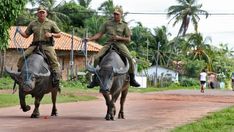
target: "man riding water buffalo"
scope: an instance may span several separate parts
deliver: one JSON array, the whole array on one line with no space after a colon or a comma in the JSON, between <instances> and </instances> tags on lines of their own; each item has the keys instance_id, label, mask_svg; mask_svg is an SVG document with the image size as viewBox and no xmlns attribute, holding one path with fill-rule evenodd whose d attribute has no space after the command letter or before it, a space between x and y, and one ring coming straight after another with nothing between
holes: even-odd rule
<instances>
[{"instance_id":1,"label":"man riding water buffalo","mask_svg":"<svg viewBox=\"0 0 234 132\"><path fill-rule=\"evenodd\" d=\"M53 46L54 45L54 41L53 38L59 38L61 37L60 30L54 21L48 19L47 16L48 15L46 10L45 7L41 6L39 6L37 10L37 15L38 19L33 21L28 25L26 30L24 32L19 29L19 33L25 38L28 38L32 33L33 35L33 41L29 48L28 48L20 58L17 65L18 67L18 71L20 71L23 65L25 57L29 56L34 50L37 46L41 46L46 56L49 61L51 68L53 79L53 86L58 88L59 86L60 72L60 66L57 57L56 53Z\"/></svg>"},{"instance_id":2,"label":"man riding water buffalo","mask_svg":"<svg viewBox=\"0 0 234 132\"><path fill-rule=\"evenodd\" d=\"M122 20L123 11L121 7L120 6L116 6L113 13L114 19L111 20L103 24L100 30L100 32L89 38L87 38L87 41L91 41L96 40L100 38L105 34L107 35L108 39L108 40L104 46L95 57L94 66L95 67L97 66L99 62L101 57L106 53L110 46L114 44L118 49L120 53L121 54L125 56L128 60L130 64L129 72L130 80L130 85L135 87L139 87L140 85L135 79L134 71L134 66L132 58L128 49L126 45L130 42L131 38L131 32L129 28L128 27L127 23ZM92 88L99 85L99 81L97 76L96 73L93 77L92 82L86 87L91 88ZM105 90L101 89L101 92L108 92L108 90Z\"/></svg>"}]
</instances>

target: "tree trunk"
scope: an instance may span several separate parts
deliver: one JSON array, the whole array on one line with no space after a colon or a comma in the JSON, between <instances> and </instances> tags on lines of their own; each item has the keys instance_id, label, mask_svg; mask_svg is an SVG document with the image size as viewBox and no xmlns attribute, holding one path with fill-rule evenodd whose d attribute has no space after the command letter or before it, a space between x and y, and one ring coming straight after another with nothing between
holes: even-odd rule
<instances>
[{"instance_id":1,"label":"tree trunk","mask_svg":"<svg viewBox=\"0 0 234 132\"><path fill-rule=\"evenodd\" d=\"M0 77L2 77L4 72L5 58L5 51L0 51Z\"/></svg>"}]
</instances>

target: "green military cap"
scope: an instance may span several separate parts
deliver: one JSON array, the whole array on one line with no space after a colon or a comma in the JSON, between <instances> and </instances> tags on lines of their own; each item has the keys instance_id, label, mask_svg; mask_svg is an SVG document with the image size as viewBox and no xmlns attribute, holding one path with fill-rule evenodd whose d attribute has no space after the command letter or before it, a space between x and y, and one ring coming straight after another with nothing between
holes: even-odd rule
<instances>
[{"instance_id":1,"label":"green military cap","mask_svg":"<svg viewBox=\"0 0 234 132\"><path fill-rule=\"evenodd\" d=\"M114 13L121 14L123 14L123 10L121 6L116 6L114 9Z\"/></svg>"},{"instance_id":2,"label":"green military cap","mask_svg":"<svg viewBox=\"0 0 234 132\"><path fill-rule=\"evenodd\" d=\"M38 12L42 12L40 11L45 12L46 12L46 8L44 6L40 5L37 10Z\"/></svg>"}]
</instances>

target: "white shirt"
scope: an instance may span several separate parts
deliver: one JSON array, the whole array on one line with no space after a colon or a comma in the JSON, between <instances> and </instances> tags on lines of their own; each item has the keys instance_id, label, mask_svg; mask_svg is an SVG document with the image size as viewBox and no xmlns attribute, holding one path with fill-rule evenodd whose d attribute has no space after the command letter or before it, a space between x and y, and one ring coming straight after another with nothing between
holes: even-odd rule
<instances>
[{"instance_id":1,"label":"white shirt","mask_svg":"<svg viewBox=\"0 0 234 132\"><path fill-rule=\"evenodd\" d=\"M206 81L206 79L207 73L205 72L201 72L200 75L200 81Z\"/></svg>"}]
</instances>

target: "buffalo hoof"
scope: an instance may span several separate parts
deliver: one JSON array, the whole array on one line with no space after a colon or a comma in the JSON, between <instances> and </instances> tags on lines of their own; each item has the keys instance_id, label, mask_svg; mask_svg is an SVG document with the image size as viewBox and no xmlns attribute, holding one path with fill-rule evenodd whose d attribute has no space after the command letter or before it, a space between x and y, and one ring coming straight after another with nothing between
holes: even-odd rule
<instances>
[{"instance_id":1,"label":"buffalo hoof","mask_svg":"<svg viewBox=\"0 0 234 132\"><path fill-rule=\"evenodd\" d=\"M58 116L57 112L55 111L54 110L51 114L51 116Z\"/></svg>"},{"instance_id":2,"label":"buffalo hoof","mask_svg":"<svg viewBox=\"0 0 234 132\"><path fill-rule=\"evenodd\" d=\"M31 118L39 118L40 114L38 113L33 113L31 116Z\"/></svg>"},{"instance_id":3,"label":"buffalo hoof","mask_svg":"<svg viewBox=\"0 0 234 132\"><path fill-rule=\"evenodd\" d=\"M107 114L105 118L107 120L113 120L114 122L115 118L110 114Z\"/></svg>"},{"instance_id":4,"label":"buffalo hoof","mask_svg":"<svg viewBox=\"0 0 234 132\"><path fill-rule=\"evenodd\" d=\"M123 112L119 112L118 117L118 119L125 119L124 114Z\"/></svg>"},{"instance_id":5,"label":"buffalo hoof","mask_svg":"<svg viewBox=\"0 0 234 132\"><path fill-rule=\"evenodd\" d=\"M28 105L24 106L26 107L22 107L23 112L26 112L30 110L32 108Z\"/></svg>"}]
</instances>

